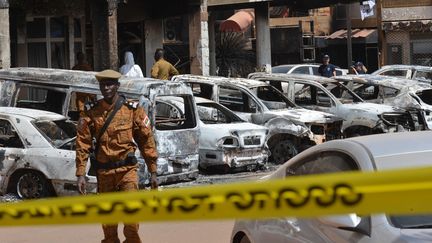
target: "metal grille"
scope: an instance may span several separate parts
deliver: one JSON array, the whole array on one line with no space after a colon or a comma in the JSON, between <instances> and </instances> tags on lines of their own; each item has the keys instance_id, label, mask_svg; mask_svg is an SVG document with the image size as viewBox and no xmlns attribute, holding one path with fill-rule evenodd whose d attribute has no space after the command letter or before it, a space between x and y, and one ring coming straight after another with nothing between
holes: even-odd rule
<instances>
[{"instance_id":1,"label":"metal grille","mask_svg":"<svg viewBox=\"0 0 432 243\"><path fill-rule=\"evenodd\" d=\"M413 65L432 66L432 31L410 31L410 29L404 30L399 29L395 30L386 31L386 49L387 53L386 58L386 64L402 64Z\"/></svg>"}]
</instances>

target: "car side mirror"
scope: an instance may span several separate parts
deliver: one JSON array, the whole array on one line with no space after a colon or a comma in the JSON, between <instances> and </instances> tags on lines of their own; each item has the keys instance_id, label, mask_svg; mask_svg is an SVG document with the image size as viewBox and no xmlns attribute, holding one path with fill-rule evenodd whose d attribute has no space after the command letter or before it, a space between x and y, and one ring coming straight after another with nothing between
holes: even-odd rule
<instances>
[{"instance_id":1,"label":"car side mirror","mask_svg":"<svg viewBox=\"0 0 432 243\"><path fill-rule=\"evenodd\" d=\"M334 216L322 217L318 219L323 224L339 228L340 227L357 227L361 220L362 219L355 214L348 214L346 215Z\"/></svg>"},{"instance_id":2,"label":"car side mirror","mask_svg":"<svg viewBox=\"0 0 432 243\"><path fill-rule=\"evenodd\" d=\"M360 217L356 214L345 214L347 215L334 216L322 217L318 218L318 221L325 225L343 230L355 232L359 233L364 235L371 236L371 220L369 216L364 217Z\"/></svg>"}]
</instances>

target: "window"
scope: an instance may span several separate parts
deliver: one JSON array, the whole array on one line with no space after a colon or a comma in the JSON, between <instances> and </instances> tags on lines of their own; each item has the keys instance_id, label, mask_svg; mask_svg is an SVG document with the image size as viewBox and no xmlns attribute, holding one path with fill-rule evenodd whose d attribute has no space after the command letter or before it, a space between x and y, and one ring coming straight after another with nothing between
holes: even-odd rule
<instances>
[{"instance_id":1,"label":"window","mask_svg":"<svg viewBox=\"0 0 432 243\"><path fill-rule=\"evenodd\" d=\"M75 18L63 16L61 17L32 17L28 16L26 19L27 43L27 62L29 67L38 67L59 68L68 69L75 64L69 62L74 59L78 51L84 52L83 35L84 28L83 27L84 22L82 18ZM74 42L71 47L67 44L70 36L72 36Z\"/></svg>"},{"instance_id":2,"label":"window","mask_svg":"<svg viewBox=\"0 0 432 243\"><path fill-rule=\"evenodd\" d=\"M381 87L383 93L383 97L385 98L389 98L397 96L397 95L399 92L400 91L394 88L388 87Z\"/></svg>"},{"instance_id":3,"label":"window","mask_svg":"<svg viewBox=\"0 0 432 243\"><path fill-rule=\"evenodd\" d=\"M355 88L355 93L363 99L366 100L373 100L378 99L379 92L379 88L372 85L370 85L364 84L357 88Z\"/></svg>"},{"instance_id":4,"label":"window","mask_svg":"<svg viewBox=\"0 0 432 243\"><path fill-rule=\"evenodd\" d=\"M196 121L195 112L193 108L193 97L188 95L186 96L158 96L156 99L156 103L155 112L156 122L155 126L157 130L175 130L193 128L196 126Z\"/></svg>"},{"instance_id":5,"label":"window","mask_svg":"<svg viewBox=\"0 0 432 243\"><path fill-rule=\"evenodd\" d=\"M191 86L194 96L203 98L210 99L212 98L213 90L213 86L209 84L195 83L190 83L189 85Z\"/></svg>"},{"instance_id":6,"label":"window","mask_svg":"<svg viewBox=\"0 0 432 243\"><path fill-rule=\"evenodd\" d=\"M65 145L75 140L76 132L76 126L71 122L65 120L49 121L43 120L45 121L38 121L33 124L51 144L58 148L62 148Z\"/></svg>"},{"instance_id":7,"label":"window","mask_svg":"<svg viewBox=\"0 0 432 243\"><path fill-rule=\"evenodd\" d=\"M293 103L280 92L276 90L277 89L272 86L261 86L257 87L251 88L251 90L264 104L269 110L276 110L290 108L295 106Z\"/></svg>"},{"instance_id":8,"label":"window","mask_svg":"<svg viewBox=\"0 0 432 243\"><path fill-rule=\"evenodd\" d=\"M315 87L308 85L300 83L296 83L294 84L295 96L295 102L296 104L301 106L306 105L316 105L316 94Z\"/></svg>"},{"instance_id":9,"label":"window","mask_svg":"<svg viewBox=\"0 0 432 243\"><path fill-rule=\"evenodd\" d=\"M355 171L360 169L354 159L350 156L342 152L332 151L327 151L311 155L287 168L286 175L289 176L294 176L316 174L334 173L338 172L349 171Z\"/></svg>"},{"instance_id":10,"label":"window","mask_svg":"<svg viewBox=\"0 0 432 243\"><path fill-rule=\"evenodd\" d=\"M221 86L219 90L219 103L225 106L229 109L233 111L251 113L255 113L257 108L257 106L255 102L245 93L237 89L226 87Z\"/></svg>"},{"instance_id":11,"label":"window","mask_svg":"<svg viewBox=\"0 0 432 243\"><path fill-rule=\"evenodd\" d=\"M309 71L309 67L307 66L301 66L296 68L291 72L294 74L310 74Z\"/></svg>"},{"instance_id":12,"label":"window","mask_svg":"<svg viewBox=\"0 0 432 243\"><path fill-rule=\"evenodd\" d=\"M231 111L224 107L216 103L210 102L212 103L199 103L198 106L198 111L199 117L202 122L206 124L222 124L238 122L243 122L243 120Z\"/></svg>"},{"instance_id":13,"label":"window","mask_svg":"<svg viewBox=\"0 0 432 243\"><path fill-rule=\"evenodd\" d=\"M0 147L19 148L24 148L22 141L18 135L16 131L12 125L9 121L0 119Z\"/></svg>"},{"instance_id":14,"label":"window","mask_svg":"<svg viewBox=\"0 0 432 243\"><path fill-rule=\"evenodd\" d=\"M417 71L415 74L415 75L414 79L420 81L431 83L432 81L432 70L430 71Z\"/></svg>"},{"instance_id":15,"label":"window","mask_svg":"<svg viewBox=\"0 0 432 243\"><path fill-rule=\"evenodd\" d=\"M17 102L16 107L37 109L40 110L44 110L54 112L59 114L63 114L63 105L66 97L66 93L54 90L42 88L26 86L21 86L19 89L18 98Z\"/></svg>"},{"instance_id":16,"label":"window","mask_svg":"<svg viewBox=\"0 0 432 243\"><path fill-rule=\"evenodd\" d=\"M385 71L379 74L380 75L388 76L392 76L406 78L407 76L407 74L408 70L387 70L389 71Z\"/></svg>"}]
</instances>

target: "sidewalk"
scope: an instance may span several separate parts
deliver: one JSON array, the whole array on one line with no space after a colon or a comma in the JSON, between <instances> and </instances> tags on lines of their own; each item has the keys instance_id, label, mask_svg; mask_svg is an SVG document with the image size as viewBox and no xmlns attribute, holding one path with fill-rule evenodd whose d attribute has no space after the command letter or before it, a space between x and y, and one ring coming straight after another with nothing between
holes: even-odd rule
<instances>
[{"instance_id":1,"label":"sidewalk","mask_svg":"<svg viewBox=\"0 0 432 243\"><path fill-rule=\"evenodd\" d=\"M234 222L232 221L210 221L200 222L196 222L147 223L140 225L140 233L143 243L147 242L156 243L200 243L204 242L209 243L229 243L231 232ZM45 226L23 227L0 227L0 242L5 243L58 243L92 243L99 242L103 237L102 228L98 225L70 225L65 226ZM120 224L119 229L120 240L124 240L122 231L123 227Z\"/></svg>"}]
</instances>

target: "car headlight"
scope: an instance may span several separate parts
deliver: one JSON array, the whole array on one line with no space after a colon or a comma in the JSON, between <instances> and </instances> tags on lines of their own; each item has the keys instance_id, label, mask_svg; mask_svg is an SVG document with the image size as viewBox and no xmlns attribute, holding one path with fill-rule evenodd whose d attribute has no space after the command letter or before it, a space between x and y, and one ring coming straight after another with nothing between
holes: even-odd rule
<instances>
[{"instance_id":1,"label":"car headlight","mask_svg":"<svg viewBox=\"0 0 432 243\"><path fill-rule=\"evenodd\" d=\"M217 143L218 148L219 147L228 148L235 148L239 147L239 143L237 138L233 137L223 137L225 138L221 138Z\"/></svg>"}]
</instances>

